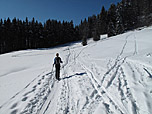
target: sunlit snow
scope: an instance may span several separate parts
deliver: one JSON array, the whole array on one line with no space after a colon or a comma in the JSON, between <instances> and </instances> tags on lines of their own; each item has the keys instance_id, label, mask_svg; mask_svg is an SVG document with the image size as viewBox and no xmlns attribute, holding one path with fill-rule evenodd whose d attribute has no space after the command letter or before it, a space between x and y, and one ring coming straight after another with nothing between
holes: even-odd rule
<instances>
[{"instance_id":1,"label":"sunlit snow","mask_svg":"<svg viewBox=\"0 0 152 114\"><path fill-rule=\"evenodd\" d=\"M73 43L54 48L37 50L27 50L9 53L0 55L0 114L152 114L152 26L141 30L135 30L114 37L106 38L106 35L102 36L100 41L96 42L89 40L87 45L83 47L80 42ZM61 81L56 81L53 65L53 60L57 51L64 62L61 66Z\"/></svg>"}]
</instances>

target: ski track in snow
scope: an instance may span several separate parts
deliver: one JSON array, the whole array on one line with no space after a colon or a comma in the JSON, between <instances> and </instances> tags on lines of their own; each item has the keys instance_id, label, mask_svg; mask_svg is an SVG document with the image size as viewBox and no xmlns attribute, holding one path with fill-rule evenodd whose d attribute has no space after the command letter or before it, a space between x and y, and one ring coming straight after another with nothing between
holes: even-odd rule
<instances>
[{"instance_id":1,"label":"ski track in snow","mask_svg":"<svg viewBox=\"0 0 152 114\"><path fill-rule=\"evenodd\" d=\"M48 94L51 92L49 88L51 81L54 85L54 82L52 82L52 73L54 72L48 72L50 73L43 72L43 73L39 75L28 84L24 89L17 93L8 101L0 107L0 109L4 107L8 108L8 110L12 111L9 113L13 114L20 113L22 114L27 113L38 113L39 111L42 107L44 103L47 99ZM25 108L24 106L22 110L20 110L17 108L20 104L21 107L24 103L25 104ZM37 82L37 83L35 86L34 84ZM7 113L9 112L5 112L3 113ZM53 88L53 84L52 86Z\"/></svg>"},{"instance_id":2,"label":"ski track in snow","mask_svg":"<svg viewBox=\"0 0 152 114\"><path fill-rule=\"evenodd\" d=\"M149 100L152 95L152 89L146 87L149 87L149 83L146 78L152 79L152 67L142 63L138 61L134 61L130 59L138 54L138 45L136 33L132 33L127 35L124 41L121 49L116 58L100 59L96 60L90 56L85 51L85 49L93 48L99 44L96 42L87 46L83 48L72 47L68 46L63 50L66 54L64 59L65 61L62 67L61 80L57 81L55 78L55 72L52 70L51 72L45 71L34 79L22 90L17 93L10 99L0 107L0 113L4 114L68 114L94 114L98 108L102 108L103 113L110 114L141 114L145 113L148 114L152 113L152 105ZM133 49L130 54L125 54L126 49L131 45L128 44L129 40L133 40L132 45ZM21 53L12 57L28 56L27 54L31 54L29 56L34 56L31 52ZM97 62L107 61L106 62L104 70L98 66ZM140 96L144 97L146 101L140 101ZM135 92L136 89L138 93ZM104 40L105 42L108 40Z\"/></svg>"}]
</instances>

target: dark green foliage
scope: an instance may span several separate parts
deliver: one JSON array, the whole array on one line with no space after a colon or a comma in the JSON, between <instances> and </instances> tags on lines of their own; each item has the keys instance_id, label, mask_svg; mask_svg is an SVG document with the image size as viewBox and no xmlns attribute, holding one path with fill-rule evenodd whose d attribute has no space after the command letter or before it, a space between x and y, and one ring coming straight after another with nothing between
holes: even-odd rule
<instances>
[{"instance_id":1,"label":"dark green foliage","mask_svg":"<svg viewBox=\"0 0 152 114\"><path fill-rule=\"evenodd\" d=\"M8 17L8 19L3 21L1 18L0 23L0 54L9 52L14 51L26 49L27 49L46 48L70 42L80 40L79 33L79 29L78 27L74 27L73 22L74 21L68 22L62 22L55 20L47 20L45 24L44 22L44 25L33 18L32 21L29 21L27 17L25 21L22 21L15 18L11 21Z\"/></svg>"},{"instance_id":2,"label":"dark green foliage","mask_svg":"<svg viewBox=\"0 0 152 114\"><path fill-rule=\"evenodd\" d=\"M122 8L122 4L118 4L117 7L116 13L117 11L116 16L116 34L122 34L125 30L123 22L123 18L122 17L123 13Z\"/></svg>"},{"instance_id":3,"label":"dark green foliage","mask_svg":"<svg viewBox=\"0 0 152 114\"><path fill-rule=\"evenodd\" d=\"M96 41L100 40L100 34L99 36L98 30L95 30L93 34L93 40Z\"/></svg>"},{"instance_id":4,"label":"dark green foliage","mask_svg":"<svg viewBox=\"0 0 152 114\"><path fill-rule=\"evenodd\" d=\"M99 29L100 25L99 14L96 20L96 22L94 22L94 28L92 32L94 33L92 33L93 35L93 40L96 41L100 40L100 27Z\"/></svg>"},{"instance_id":5,"label":"dark green foliage","mask_svg":"<svg viewBox=\"0 0 152 114\"><path fill-rule=\"evenodd\" d=\"M108 37L116 35L116 6L113 4L112 4L108 11L107 19L108 21L108 27L107 34L108 32Z\"/></svg>"},{"instance_id":6,"label":"dark green foliage","mask_svg":"<svg viewBox=\"0 0 152 114\"><path fill-rule=\"evenodd\" d=\"M93 40L99 40L99 35L106 34L108 34L109 37L124 33L125 32L129 30L132 30L138 27L144 26L148 26L152 24L152 1L150 0L141 0L143 1L135 0L122 0L121 2L116 5L115 4L111 4L111 5L107 12L103 6L102 9L100 13L96 16L94 15L88 18L88 20L81 21L81 24L79 25L81 37L84 36L85 36L88 38L93 37ZM88 34L81 32L85 29L87 29ZM83 25L83 29L82 27ZM85 25L87 26L84 26Z\"/></svg>"},{"instance_id":7,"label":"dark green foliage","mask_svg":"<svg viewBox=\"0 0 152 114\"><path fill-rule=\"evenodd\" d=\"M122 15L123 23L125 31L134 29L137 21L137 15L134 8L133 3L132 5L131 0L126 0L120 4L122 4Z\"/></svg>"},{"instance_id":8,"label":"dark green foliage","mask_svg":"<svg viewBox=\"0 0 152 114\"><path fill-rule=\"evenodd\" d=\"M98 27L99 25L99 34L106 34L107 32L107 12L104 7L103 5L100 15L99 13L99 17L98 22L99 20L98 25L99 23Z\"/></svg>"},{"instance_id":9,"label":"dark green foliage","mask_svg":"<svg viewBox=\"0 0 152 114\"><path fill-rule=\"evenodd\" d=\"M88 38L84 37L82 39L82 44L83 46L87 45L87 39Z\"/></svg>"}]
</instances>

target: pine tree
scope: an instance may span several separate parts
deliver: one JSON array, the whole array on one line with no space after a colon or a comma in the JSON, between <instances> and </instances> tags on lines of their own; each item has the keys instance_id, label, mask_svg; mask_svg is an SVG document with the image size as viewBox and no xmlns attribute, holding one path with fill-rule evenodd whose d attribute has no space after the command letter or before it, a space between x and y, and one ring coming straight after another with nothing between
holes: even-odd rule
<instances>
[{"instance_id":1,"label":"pine tree","mask_svg":"<svg viewBox=\"0 0 152 114\"><path fill-rule=\"evenodd\" d=\"M116 8L115 4L112 4L108 11L108 17L107 18L109 23L108 24L108 30L107 31L108 37L113 36L117 35L116 34Z\"/></svg>"},{"instance_id":2,"label":"pine tree","mask_svg":"<svg viewBox=\"0 0 152 114\"><path fill-rule=\"evenodd\" d=\"M81 25L79 27L80 32L78 33L80 33L80 37L83 39L87 39L89 35L88 36L89 32L89 25L86 19L86 17L84 21L81 20Z\"/></svg>"},{"instance_id":3,"label":"pine tree","mask_svg":"<svg viewBox=\"0 0 152 114\"><path fill-rule=\"evenodd\" d=\"M89 38L93 37L92 33L93 29L93 21L92 17L88 17L88 38Z\"/></svg>"},{"instance_id":4,"label":"pine tree","mask_svg":"<svg viewBox=\"0 0 152 114\"><path fill-rule=\"evenodd\" d=\"M93 36L93 40L96 41L100 40L100 32L99 27L100 23L99 16L98 14L96 21L94 23L95 27L94 25Z\"/></svg>"},{"instance_id":5,"label":"pine tree","mask_svg":"<svg viewBox=\"0 0 152 114\"><path fill-rule=\"evenodd\" d=\"M107 32L107 12L104 7L103 5L100 15L99 13L99 22L100 20L99 27L99 34L106 34Z\"/></svg>"},{"instance_id":6,"label":"pine tree","mask_svg":"<svg viewBox=\"0 0 152 114\"><path fill-rule=\"evenodd\" d=\"M82 45L85 46L87 45L87 39L88 38L84 37L82 39Z\"/></svg>"},{"instance_id":7,"label":"pine tree","mask_svg":"<svg viewBox=\"0 0 152 114\"><path fill-rule=\"evenodd\" d=\"M116 31L116 34L120 34L124 33L124 27L122 17L122 4L118 4L117 6L116 13L116 29L115 27Z\"/></svg>"},{"instance_id":8,"label":"pine tree","mask_svg":"<svg viewBox=\"0 0 152 114\"><path fill-rule=\"evenodd\" d=\"M108 37L115 36L116 35L115 26L113 22L113 21L110 20L108 27Z\"/></svg>"},{"instance_id":9,"label":"pine tree","mask_svg":"<svg viewBox=\"0 0 152 114\"><path fill-rule=\"evenodd\" d=\"M136 25L137 19L137 14L136 10L135 10L133 5L131 1L132 0L123 0L122 3L123 10L122 13L122 17L125 31L134 29Z\"/></svg>"},{"instance_id":10,"label":"pine tree","mask_svg":"<svg viewBox=\"0 0 152 114\"><path fill-rule=\"evenodd\" d=\"M0 23L0 55L3 51L3 44L2 46L3 42L2 36L3 38L2 33L3 27L2 29L3 24L3 20L1 18Z\"/></svg>"},{"instance_id":11,"label":"pine tree","mask_svg":"<svg viewBox=\"0 0 152 114\"><path fill-rule=\"evenodd\" d=\"M0 26L2 26L3 22L2 18L0 21Z\"/></svg>"}]
</instances>

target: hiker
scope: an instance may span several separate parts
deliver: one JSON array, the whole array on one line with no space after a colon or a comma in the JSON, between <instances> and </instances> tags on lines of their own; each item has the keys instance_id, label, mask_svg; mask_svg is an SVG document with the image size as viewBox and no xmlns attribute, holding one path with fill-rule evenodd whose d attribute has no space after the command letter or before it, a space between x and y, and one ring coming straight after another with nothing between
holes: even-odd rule
<instances>
[{"instance_id":1,"label":"hiker","mask_svg":"<svg viewBox=\"0 0 152 114\"><path fill-rule=\"evenodd\" d=\"M60 80L60 63L63 63L60 57L59 58L59 53L56 53L56 58L55 56L53 67L55 65L56 70L56 74L55 75L57 80Z\"/></svg>"}]
</instances>

